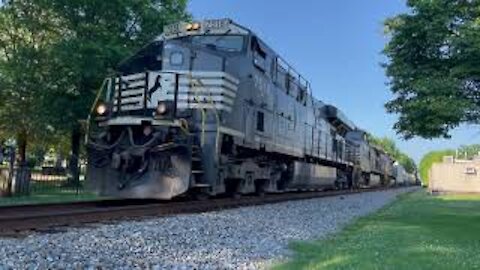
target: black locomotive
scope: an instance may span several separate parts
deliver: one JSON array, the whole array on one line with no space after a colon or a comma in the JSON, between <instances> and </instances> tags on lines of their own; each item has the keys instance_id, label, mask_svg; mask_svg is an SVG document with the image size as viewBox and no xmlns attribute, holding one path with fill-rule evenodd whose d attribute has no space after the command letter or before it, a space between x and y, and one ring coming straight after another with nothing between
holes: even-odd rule
<instances>
[{"instance_id":1,"label":"black locomotive","mask_svg":"<svg viewBox=\"0 0 480 270\"><path fill-rule=\"evenodd\" d=\"M391 185L393 177L392 159L379 149L368 144L365 132L356 127L339 109L313 98L309 83L250 30L227 19L187 23L179 23L165 27L163 34L120 65L115 75L106 79L95 103L88 134L88 177L90 186L100 194L117 197L170 199L183 194L209 195L258 193L308 189L343 189Z\"/></svg>"}]
</instances>

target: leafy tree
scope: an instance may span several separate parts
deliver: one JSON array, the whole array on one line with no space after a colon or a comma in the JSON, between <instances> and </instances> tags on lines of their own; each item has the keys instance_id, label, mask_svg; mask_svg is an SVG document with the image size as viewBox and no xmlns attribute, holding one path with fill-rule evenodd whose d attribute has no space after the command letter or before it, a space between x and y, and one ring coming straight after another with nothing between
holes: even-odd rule
<instances>
[{"instance_id":1,"label":"leafy tree","mask_svg":"<svg viewBox=\"0 0 480 270\"><path fill-rule=\"evenodd\" d=\"M433 1L417 0L407 0L410 11L386 20L385 28L390 40L383 51L389 60L385 65L386 73L390 79L390 86L395 98L386 104L387 112L398 114L399 118L394 128L407 139L416 136L427 138L442 137L449 138L449 131L462 123L473 124L479 124L480 108L480 39L480 1L456 0L437 0Z\"/></svg>"},{"instance_id":2,"label":"leafy tree","mask_svg":"<svg viewBox=\"0 0 480 270\"><path fill-rule=\"evenodd\" d=\"M44 110L42 103L42 93L50 87L44 67L48 65L49 57L49 46L59 39L59 33L54 28L61 29L60 25L53 14L41 8L39 4L41 0L34 1L30 0L18 0L14 1L0 1L0 12L0 58L0 135L5 139L15 137L19 150L19 161L23 164L26 160L27 143L36 140L43 140L49 137L52 130L43 120Z\"/></svg>"},{"instance_id":3,"label":"leafy tree","mask_svg":"<svg viewBox=\"0 0 480 270\"><path fill-rule=\"evenodd\" d=\"M474 144L472 145L466 145L459 147L458 151L458 155L460 158L471 159L480 154L480 144Z\"/></svg>"}]
</instances>

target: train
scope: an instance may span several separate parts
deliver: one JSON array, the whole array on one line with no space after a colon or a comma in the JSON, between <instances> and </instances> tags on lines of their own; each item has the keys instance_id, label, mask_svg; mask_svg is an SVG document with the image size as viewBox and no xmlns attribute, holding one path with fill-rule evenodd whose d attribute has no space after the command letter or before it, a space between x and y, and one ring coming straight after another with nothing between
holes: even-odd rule
<instances>
[{"instance_id":1,"label":"train","mask_svg":"<svg viewBox=\"0 0 480 270\"><path fill-rule=\"evenodd\" d=\"M86 138L88 163L87 178L89 188L104 196L127 198L168 200L181 196L193 196L200 198L221 195L263 194L305 190L356 189L395 185L394 159L381 149L369 143L366 132L357 126L338 108L313 97L310 83L257 35L249 29L229 19L214 19L191 22L179 22L165 27L163 33L119 65L115 72L105 80L93 105Z\"/></svg>"},{"instance_id":2,"label":"train","mask_svg":"<svg viewBox=\"0 0 480 270\"><path fill-rule=\"evenodd\" d=\"M407 172L404 167L397 162L394 162L393 166L393 171L395 183L396 186L416 186L421 185L419 178L415 173L412 174Z\"/></svg>"}]
</instances>

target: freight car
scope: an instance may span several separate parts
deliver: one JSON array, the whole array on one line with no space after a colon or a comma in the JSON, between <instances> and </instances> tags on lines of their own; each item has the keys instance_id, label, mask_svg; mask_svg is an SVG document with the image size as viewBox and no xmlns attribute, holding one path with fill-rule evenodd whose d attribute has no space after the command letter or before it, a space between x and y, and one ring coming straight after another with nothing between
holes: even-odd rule
<instances>
[{"instance_id":1,"label":"freight car","mask_svg":"<svg viewBox=\"0 0 480 270\"><path fill-rule=\"evenodd\" d=\"M274 192L307 189L342 189L389 185L393 177L392 159L381 150L369 145L365 132L357 127L335 106L326 104L313 97L309 82L252 31L228 19L221 19L188 23L182 22L165 27L163 34L121 64L114 75L106 79L92 110L87 138L88 154L88 185L102 195L119 197L168 199L187 194L202 196Z\"/></svg>"}]
</instances>

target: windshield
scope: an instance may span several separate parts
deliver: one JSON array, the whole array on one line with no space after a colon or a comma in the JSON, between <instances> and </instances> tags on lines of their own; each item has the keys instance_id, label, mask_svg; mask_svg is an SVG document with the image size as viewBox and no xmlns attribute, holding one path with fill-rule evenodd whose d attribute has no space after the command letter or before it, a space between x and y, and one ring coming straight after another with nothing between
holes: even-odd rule
<instances>
[{"instance_id":1,"label":"windshield","mask_svg":"<svg viewBox=\"0 0 480 270\"><path fill-rule=\"evenodd\" d=\"M195 36L191 37L192 44L204 46L211 49L215 50L219 50L229 52L240 52L243 50L245 37L238 35L239 36L231 35L217 35L205 36Z\"/></svg>"},{"instance_id":2,"label":"windshield","mask_svg":"<svg viewBox=\"0 0 480 270\"><path fill-rule=\"evenodd\" d=\"M122 62L119 66L119 71L125 74L129 74L141 72L148 70L161 70L162 66L162 54L163 42L153 42L145 47L139 51L133 56Z\"/></svg>"}]
</instances>

